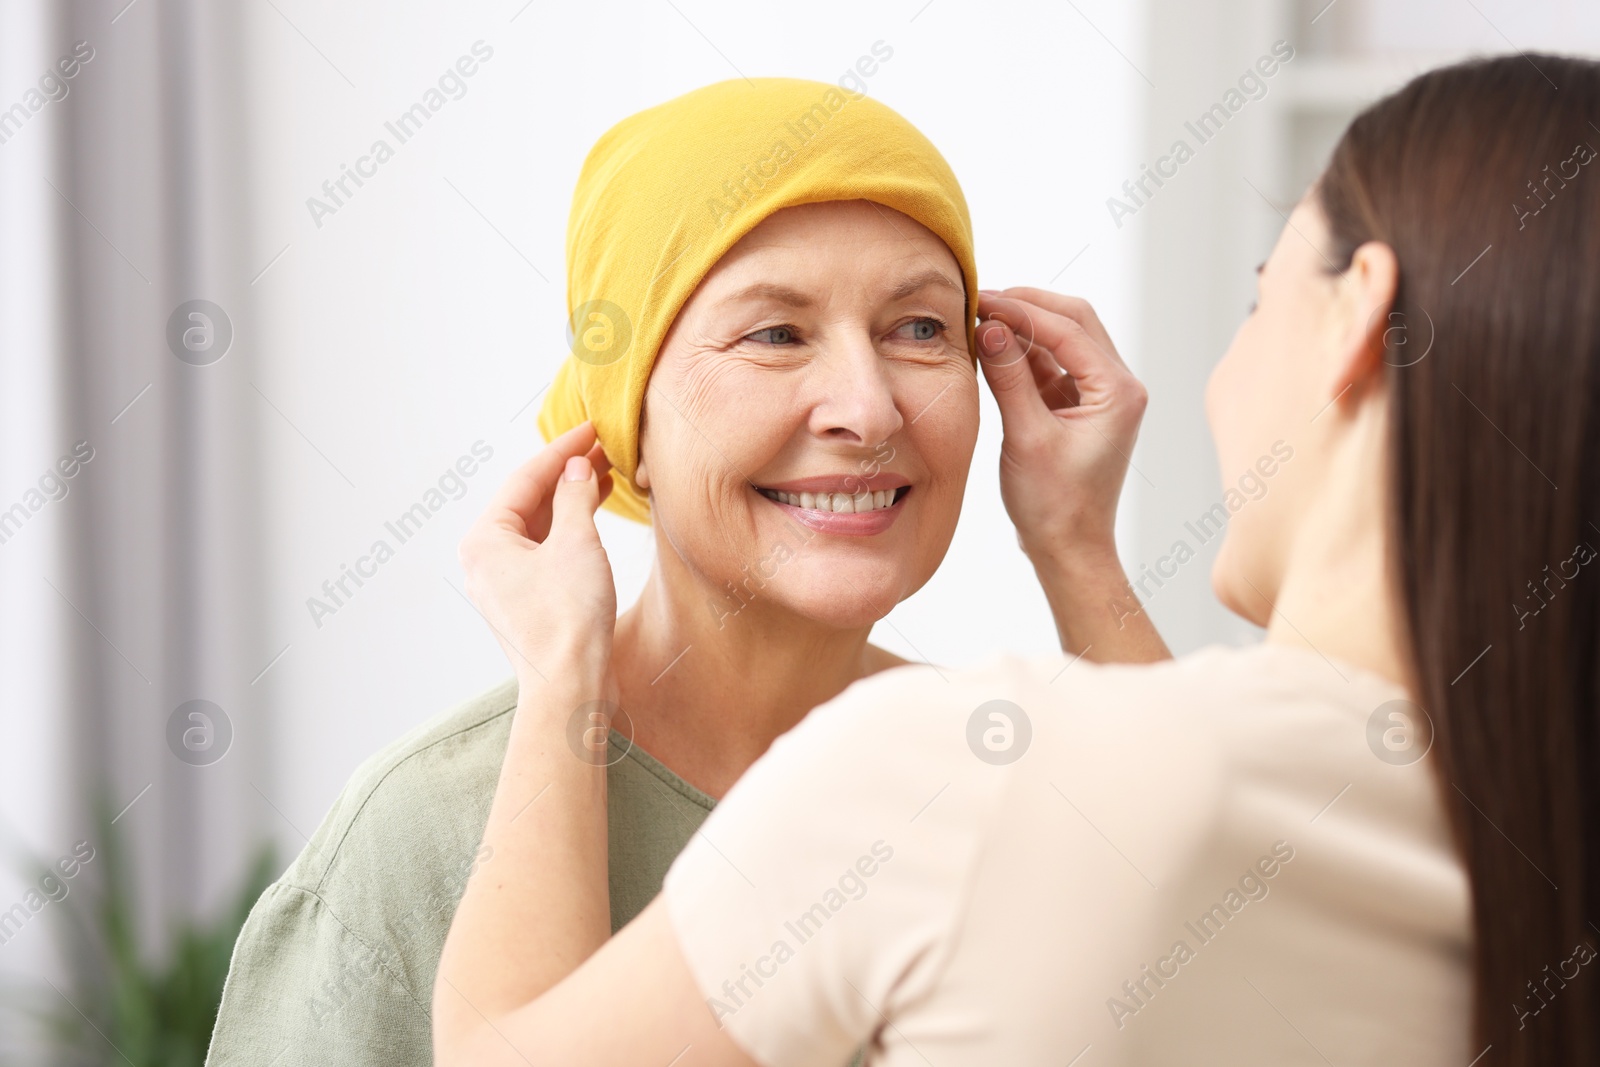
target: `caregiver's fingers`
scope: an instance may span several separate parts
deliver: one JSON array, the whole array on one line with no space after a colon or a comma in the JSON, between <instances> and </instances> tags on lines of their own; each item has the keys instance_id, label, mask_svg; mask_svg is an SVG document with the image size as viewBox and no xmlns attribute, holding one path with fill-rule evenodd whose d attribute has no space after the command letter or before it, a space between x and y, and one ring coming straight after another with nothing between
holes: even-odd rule
<instances>
[{"instance_id":1,"label":"caregiver's fingers","mask_svg":"<svg viewBox=\"0 0 1600 1067\"><path fill-rule=\"evenodd\" d=\"M1048 405L1042 396L1029 358L1022 342L1011 327L1000 320L979 322L976 332L982 370L999 407L1004 435L1019 445L1039 439L1049 430L1052 417Z\"/></svg>"},{"instance_id":2,"label":"caregiver's fingers","mask_svg":"<svg viewBox=\"0 0 1600 1067\"><path fill-rule=\"evenodd\" d=\"M611 470L611 463L605 453L602 445L598 441L588 451L586 455L596 474L602 477Z\"/></svg>"},{"instance_id":3,"label":"caregiver's fingers","mask_svg":"<svg viewBox=\"0 0 1600 1067\"><path fill-rule=\"evenodd\" d=\"M601 501L599 486L594 467L585 455L568 459L553 495L550 540L557 544L566 544L584 540L598 541L598 531L593 519Z\"/></svg>"},{"instance_id":4,"label":"caregiver's fingers","mask_svg":"<svg viewBox=\"0 0 1600 1067\"><path fill-rule=\"evenodd\" d=\"M558 477L569 458L589 453L598 446L592 424L584 422L557 437L512 472L499 487L490 501L481 520L510 530L536 541L544 540L549 528L549 498Z\"/></svg>"},{"instance_id":5,"label":"caregiver's fingers","mask_svg":"<svg viewBox=\"0 0 1600 1067\"><path fill-rule=\"evenodd\" d=\"M599 503L603 504L614 488L614 479L611 473L612 466L604 451L603 446L597 441L586 455L598 479Z\"/></svg>"},{"instance_id":6,"label":"caregiver's fingers","mask_svg":"<svg viewBox=\"0 0 1600 1067\"><path fill-rule=\"evenodd\" d=\"M597 441L585 456L596 478L598 489L596 507L608 497L614 486L610 461ZM539 543L546 542L554 526L554 513L558 506L561 482L558 482L554 491L549 495L550 505L539 509L536 516L537 526L528 528L530 538ZM564 481L576 458L567 459L561 477Z\"/></svg>"},{"instance_id":7,"label":"caregiver's fingers","mask_svg":"<svg viewBox=\"0 0 1600 1067\"><path fill-rule=\"evenodd\" d=\"M1047 406L1053 411L1078 406L1082 400L1081 393L1073 376L1066 372L1054 353L1043 344L1031 339L1032 325L1031 321L1025 323L1017 341L1026 352L1036 385Z\"/></svg>"},{"instance_id":8,"label":"caregiver's fingers","mask_svg":"<svg viewBox=\"0 0 1600 1067\"><path fill-rule=\"evenodd\" d=\"M1019 299L985 293L978 309L984 318L1004 321L1020 334L1025 345L1042 346L1056 363L1074 378L1082 403L1086 405L1116 405L1128 400L1143 404L1143 387L1111 349L1100 343L1076 320ZM1047 380L1051 376L1047 370L1040 375ZM1035 353L1041 359L1045 353Z\"/></svg>"},{"instance_id":9,"label":"caregiver's fingers","mask_svg":"<svg viewBox=\"0 0 1600 1067\"><path fill-rule=\"evenodd\" d=\"M1093 307L1088 301L1081 298L1032 287L1020 286L999 291L999 295L1024 301L1077 322L1094 341L1104 347L1108 354L1119 362L1123 362L1115 346Z\"/></svg>"}]
</instances>

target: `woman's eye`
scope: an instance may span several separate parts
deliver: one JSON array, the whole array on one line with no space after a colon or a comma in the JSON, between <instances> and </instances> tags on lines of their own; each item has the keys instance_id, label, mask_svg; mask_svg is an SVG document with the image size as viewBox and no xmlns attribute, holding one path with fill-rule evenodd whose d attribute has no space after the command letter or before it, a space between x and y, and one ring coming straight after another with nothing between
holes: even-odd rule
<instances>
[{"instance_id":1,"label":"woman's eye","mask_svg":"<svg viewBox=\"0 0 1600 1067\"><path fill-rule=\"evenodd\" d=\"M755 340L761 343L776 345L789 345L795 340L795 330L788 326L778 326L757 331L748 335L746 340Z\"/></svg>"},{"instance_id":2,"label":"woman's eye","mask_svg":"<svg viewBox=\"0 0 1600 1067\"><path fill-rule=\"evenodd\" d=\"M940 336L946 328L946 324L940 320L929 317L917 319L903 325L900 329L909 333L904 334L908 339L918 341L928 341L933 340Z\"/></svg>"}]
</instances>

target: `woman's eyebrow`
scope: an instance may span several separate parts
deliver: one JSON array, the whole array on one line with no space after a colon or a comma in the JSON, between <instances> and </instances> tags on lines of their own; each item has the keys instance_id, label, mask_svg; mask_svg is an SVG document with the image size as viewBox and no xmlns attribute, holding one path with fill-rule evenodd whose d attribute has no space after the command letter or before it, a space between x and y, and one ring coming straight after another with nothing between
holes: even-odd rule
<instances>
[{"instance_id":1,"label":"woman's eyebrow","mask_svg":"<svg viewBox=\"0 0 1600 1067\"><path fill-rule=\"evenodd\" d=\"M808 308L815 304L815 300L811 295L791 287L769 282L760 282L749 285L730 294L718 303L727 304L754 299L767 299L798 309ZM892 300L904 299L930 286L939 286L950 290L958 296L964 296L964 288L942 271L931 268L903 280L894 286L888 295Z\"/></svg>"},{"instance_id":2,"label":"woman's eyebrow","mask_svg":"<svg viewBox=\"0 0 1600 1067\"><path fill-rule=\"evenodd\" d=\"M959 296L965 296L965 291L963 286L953 281L942 271L931 268L898 283L889 294L892 299L903 299L912 295L929 286L939 286L949 289Z\"/></svg>"},{"instance_id":3,"label":"woman's eyebrow","mask_svg":"<svg viewBox=\"0 0 1600 1067\"><path fill-rule=\"evenodd\" d=\"M796 308L806 308L812 306L814 301L810 295L789 287L774 283L763 282L752 284L729 295L719 302L724 304L753 299L769 299Z\"/></svg>"}]
</instances>

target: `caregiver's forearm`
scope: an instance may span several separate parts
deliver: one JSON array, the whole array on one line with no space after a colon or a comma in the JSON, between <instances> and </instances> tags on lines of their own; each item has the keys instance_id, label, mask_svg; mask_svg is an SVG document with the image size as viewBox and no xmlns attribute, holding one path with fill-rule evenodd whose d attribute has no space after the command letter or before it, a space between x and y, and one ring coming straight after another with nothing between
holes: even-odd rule
<instances>
[{"instance_id":1,"label":"caregiver's forearm","mask_svg":"<svg viewBox=\"0 0 1600 1067\"><path fill-rule=\"evenodd\" d=\"M472 1034L539 996L568 974L610 937L605 776L604 760L584 760L569 742L569 723L581 707L602 697L603 666L576 648L568 658L540 664L546 679L523 680L502 771L484 832L485 859L468 883L447 938L434 994L434 1029L437 1063L452 1063L471 1043Z\"/></svg>"},{"instance_id":2,"label":"caregiver's forearm","mask_svg":"<svg viewBox=\"0 0 1600 1067\"><path fill-rule=\"evenodd\" d=\"M1127 579L1113 544L1102 547L1033 555L1032 562L1051 609L1063 651L1096 662L1140 663L1173 658Z\"/></svg>"}]
</instances>

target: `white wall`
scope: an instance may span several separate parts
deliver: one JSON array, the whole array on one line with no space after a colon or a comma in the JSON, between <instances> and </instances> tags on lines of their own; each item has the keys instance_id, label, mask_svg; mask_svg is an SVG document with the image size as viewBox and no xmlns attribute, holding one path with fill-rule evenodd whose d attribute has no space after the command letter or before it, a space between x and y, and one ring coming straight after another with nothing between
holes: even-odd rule
<instances>
[{"instance_id":1,"label":"white wall","mask_svg":"<svg viewBox=\"0 0 1600 1067\"><path fill-rule=\"evenodd\" d=\"M276 769L260 787L284 818L262 806L263 823L297 849L357 763L402 731L509 674L494 640L461 595L454 544L500 478L539 444L532 403L564 355L563 238L571 189L587 148L614 120L692 88L743 73L834 79L880 39L895 51L869 83L869 92L915 121L949 158L972 203L984 285L1043 284L1089 296L1136 363L1135 243L1106 232L1101 198L1125 173L1140 127L1139 4L1078 0L1077 9L1053 4L829 3L762 9L715 0L605 5L493 4L466 8L277 0L252 8L258 149L256 254L266 272L255 284L255 321L238 324L241 342L255 345L263 431L269 514L268 641L260 664L289 648L265 676L273 737L236 742L272 744ZM998 417L988 401L961 529L941 573L877 629L879 642L907 656L963 665L1001 648L1043 652L1055 647L1051 623L997 497ZM478 439L495 450L463 499L446 507L338 612L315 627L306 603ZM306 204L479 39L494 54L443 109L334 215L315 225ZM602 513L602 529L625 604L641 586L651 558L647 531Z\"/></svg>"}]
</instances>

